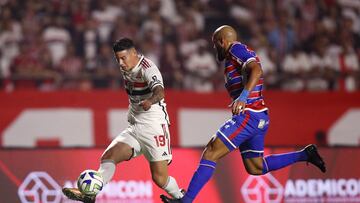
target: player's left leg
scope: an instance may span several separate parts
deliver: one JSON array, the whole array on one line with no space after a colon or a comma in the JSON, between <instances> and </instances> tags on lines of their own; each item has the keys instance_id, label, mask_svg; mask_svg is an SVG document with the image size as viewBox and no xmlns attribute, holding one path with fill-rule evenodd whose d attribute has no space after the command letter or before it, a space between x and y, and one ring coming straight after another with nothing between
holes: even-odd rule
<instances>
[{"instance_id":1,"label":"player's left leg","mask_svg":"<svg viewBox=\"0 0 360 203\"><path fill-rule=\"evenodd\" d=\"M204 185L209 181L213 174L215 170L218 160L225 156L232 151L236 149L239 145L241 143L248 139L252 134L253 130L248 128L248 124L249 120L252 120L251 116L248 112L244 114L235 115L221 126L214 137L210 141L204 150L203 155L198 168L194 174L188 187L188 189L184 197L179 201L187 203L192 202L196 197ZM163 202L176 202L176 200L172 200L162 196Z\"/></svg>"},{"instance_id":2,"label":"player's left leg","mask_svg":"<svg viewBox=\"0 0 360 203\"><path fill-rule=\"evenodd\" d=\"M156 185L164 190L170 195L174 198L178 199L183 197L183 194L178 185L174 177L168 175L168 163L167 159L162 161L156 161L150 162L150 168L152 176L152 179Z\"/></svg>"},{"instance_id":3,"label":"player's left leg","mask_svg":"<svg viewBox=\"0 0 360 203\"><path fill-rule=\"evenodd\" d=\"M264 143L264 139L268 129L268 125L260 125L260 123L269 123L267 112L263 112L261 113L256 113L255 117L259 120L259 124L255 123L256 124L252 127L256 129L256 135L247 140L239 146L245 167L248 173L252 175L260 175L265 174L271 171L277 170L295 163L298 162L304 162L306 161L311 163L317 167L323 172L326 172L325 164L318 152L315 145L309 145L300 151L296 151L287 153L279 154L274 154L263 157ZM263 120L263 122L260 121Z\"/></svg>"},{"instance_id":4,"label":"player's left leg","mask_svg":"<svg viewBox=\"0 0 360 203\"><path fill-rule=\"evenodd\" d=\"M205 184L209 181L213 174L215 170L218 160L227 155L230 151L220 138L214 138L209 142L204 151L198 167L193 176L189 185L186 193L182 200L185 203L189 203L193 201Z\"/></svg>"},{"instance_id":5,"label":"player's left leg","mask_svg":"<svg viewBox=\"0 0 360 203\"><path fill-rule=\"evenodd\" d=\"M164 195L160 196L163 202L168 203L189 203L193 202L196 197L205 184L209 181L213 174L215 170L217 161L228 154L230 151L220 138L212 138L204 150L202 158L197 169L193 175L187 190L183 198L179 199L173 199L169 198Z\"/></svg>"},{"instance_id":6,"label":"player's left leg","mask_svg":"<svg viewBox=\"0 0 360 203\"><path fill-rule=\"evenodd\" d=\"M115 172L116 164L130 159L141 154L141 149L140 145L136 139L132 135L133 130L134 126L130 125L129 124L128 128L121 132L110 144L106 149L101 157L101 162L98 171L102 176L105 185L110 181L113 176ZM80 201L87 203L95 202L95 196L91 196L87 195L81 193L78 188L63 188L64 195L73 200Z\"/></svg>"},{"instance_id":7,"label":"player's left leg","mask_svg":"<svg viewBox=\"0 0 360 203\"><path fill-rule=\"evenodd\" d=\"M297 151L280 154L273 154L263 157L262 156L256 157L252 157L250 158L243 155L243 161L246 169L249 174L254 175L262 175L272 171L280 169L298 162L310 162L318 168L323 172L327 172L326 171L325 163L319 154L315 145L310 144L301 150Z\"/></svg>"}]
</instances>

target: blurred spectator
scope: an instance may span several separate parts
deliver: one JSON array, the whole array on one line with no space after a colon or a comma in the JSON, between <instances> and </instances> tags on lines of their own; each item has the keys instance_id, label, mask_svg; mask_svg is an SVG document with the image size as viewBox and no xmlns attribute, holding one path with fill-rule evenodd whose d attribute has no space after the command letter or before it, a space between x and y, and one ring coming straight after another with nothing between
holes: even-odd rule
<instances>
[{"instance_id":1,"label":"blurred spectator","mask_svg":"<svg viewBox=\"0 0 360 203\"><path fill-rule=\"evenodd\" d=\"M57 66L57 68L56 68L63 76L64 77L63 88L70 89L76 89L79 87L80 81L82 78L82 73L84 73L84 66L83 62L81 58L76 56L75 53L75 49L72 45L68 45L67 48L66 54L61 60Z\"/></svg>"},{"instance_id":2,"label":"blurred spectator","mask_svg":"<svg viewBox=\"0 0 360 203\"><path fill-rule=\"evenodd\" d=\"M302 4L299 5L299 16L300 16L298 24L299 26L299 34L298 38L300 42L307 40L310 36L312 36L315 31L315 26L318 19L319 13L319 8L315 0L304 0Z\"/></svg>"},{"instance_id":3,"label":"blurred spectator","mask_svg":"<svg viewBox=\"0 0 360 203\"><path fill-rule=\"evenodd\" d=\"M123 82L119 81L121 77L120 72L112 51L111 47L107 44L101 44L100 46L99 53L96 57L95 59L96 63L96 69L92 71L93 79L93 84L95 88L115 88L121 84Z\"/></svg>"},{"instance_id":4,"label":"blurred spectator","mask_svg":"<svg viewBox=\"0 0 360 203\"><path fill-rule=\"evenodd\" d=\"M60 61L66 54L66 48L68 44L69 44L71 40L69 31L65 29L65 23L63 18L61 17L56 17L52 19L52 22L49 27L45 28L43 32L43 38L45 42L46 42L52 57L53 65L57 65Z\"/></svg>"},{"instance_id":5,"label":"blurred spectator","mask_svg":"<svg viewBox=\"0 0 360 203\"><path fill-rule=\"evenodd\" d=\"M96 8L92 13L92 18L97 21L98 24L97 27L100 38L100 42L103 43L109 42L111 32L113 29L115 21L118 17L119 16L123 15L123 11L121 7L115 6L109 3L108 0L102 0L100 1L96 1L97 6L94 8Z\"/></svg>"},{"instance_id":6,"label":"blurred spectator","mask_svg":"<svg viewBox=\"0 0 360 203\"><path fill-rule=\"evenodd\" d=\"M184 76L181 63L175 45L169 42L165 42L165 43L163 47L163 54L161 58L160 66L160 70L162 74L165 86L168 87L176 89L181 89L183 86L183 82Z\"/></svg>"},{"instance_id":7,"label":"blurred spectator","mask_svg":"<svg viewBox=\"0 0 360 203\"><path fill-rule=\"evenodd\" d=\"M184 85L185 89L200 92L210 92L214 90L214 86L212 80L213 77L217 70L216 62L213 54L207 51L207 45L205 40L199 47L199 51L190 55L188 59L185 63L187 73L184 79Z\"/></svg>"},{"instance_id":8,"label":"blurred spectator","mask_svg":"<svg viewBox=\"0 0 360 203\"><path fill-rule=\"evenodd\" d=\"M327 51L327 46L328 40L326 36L322 36L317 39L315 43L314 52L310 56L310 64L309 79L307 85L308 90L316 91L334 90L335 86L335 67L331 55Z\"/></svg>"},{"instance_id":9,"label":"blurred spectator","mask_svg":"<svg viewBox=\"0 0 360 203\"><path fill-rule=\"evenodd\" d=\"M100 41L96 29L96 23L94 20L90 19L85 23L85 29L83 33L83 38L84 42L83 46L84 50L84 56L86 63L86 68L90 70L95 68L96 64L95 59Z\"/></svg>"},{"instance_id":10,"label":"blurred spectator","mask_svg":"<svg viewBox=\"0 0 360 203\"><path fill-rule=\"evenodd\" d=\"M351 38L350 38L345 35L346 36L341 36L341 51L338 55L337 57L338 63L338 68L339 74L338 85L340 90L344 90L350 92L357 90L357 76L359 73L359 63L358 58L352 46L352 42Z\"/></svg>"},{"instance_id":11,"label":"blurred spectator","mask_svg":"<svg viewBox=\"0 0 360 203\"><path fill-rule=\"evenodd\" d=\"M288 16L286 11L282 10L279 14L278 24L276 26L268 35L268 39L271 46L275 48L277 56L276 64L277 63L278 65L287 52L290 52L295 44L295 35L294 31L288 22Z\"/></svg>"},{"instance_id":12,"label":"blurred spectator","mask_svg":"<svg viewBox=\"0 0 360 203\"><path fill-rule=\"evenodd\" d=\"M19 43L22 39L22 28L20 24L15 20L12 18L11 14L11 10L8 8L4 8L0 14L1 18L0 29L0 47L1 53L2 53L0 58L1 66L1 73L3 77L8 77L10 76L10 72L9 70L11 62L19 53Z\"/></svg>"},{"instance_id":13,"label":"blurred spectator","mask_svg":"<svg viewBox=\"0 0 360 203\"><path fill-rule=\"evenodd\" d=\"M244 0L228 0L224 1L212 0L177 1L173 0L83 0L73 1L69 0L35 1L5 0L0 3L0 78L3 87L10 91L14 88L20 87L20 76L35 88L42 90L51 90L59 88L72 88L86 90L93 88L116 88L123 84L119 80L118 71L115 67L110 44L122 37L129 37L141 42L138 48L148 57L160 66L167 87L200 91L224 91L222 70L213 58L214 54L209 52L203 45L204 40L211 43L211 35L215 28L223 24L233 25L237 30L241 41L251 46L260 58L264 72L266 89L282 89L296 91L312 91L316 90L327 91L359 91L360 79L359 63L360 53L360 0L259 0L251 2ZM72 46L68 54L67 46Z\"/></svg>"},{"instance_id":14,"label":"blurred spectator","mask_svg":"<svg viewBox=\"0 0 360 203\"><path fill-rule=\"evenodd\" d=\"M137 36L137 35L139 31L138 25L136 17L118 17L115 23L114 29L113 30L111 34L111 38L113 42L124 37L133 38L131 37Z\"/></svg>"},{"instance_id":15,"label":"blurred spectator","mask_svg":"<svg viewBox=\"0 0 360 203\"><path fill-rule=\"evenodd\" d=\"M13 61L11 67L13 80L14 82L15 88L20 89L35 89L37 88L47 90L56 88L52 85L47 85L51 83L54 84L56 77L56 73L52 70L48 68L47 64L42 61L40 56L36 54L36 50L30 44L26 43L21 43L20 49L21 49L20 53Z\"/></svg>"},{"instance_id":16,"label":"blurred spectator","mask_svg":"<svg viewBox=\"0 0 360 203\"><path fill-rule=\"evenodd\" d=\"M308 56L305 52L301 51L299 47L295 47L292 52L286 54L282 65L283 69L284 76L283 89L287 90L296 91L301 91L305 89L311 64Z\"/></svg>"}]
</instances>

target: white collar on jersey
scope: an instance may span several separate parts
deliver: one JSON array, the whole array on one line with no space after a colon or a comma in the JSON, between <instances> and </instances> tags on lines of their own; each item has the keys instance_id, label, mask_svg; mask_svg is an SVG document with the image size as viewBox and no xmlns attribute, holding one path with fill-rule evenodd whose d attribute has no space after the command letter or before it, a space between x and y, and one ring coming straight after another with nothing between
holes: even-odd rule
<instances>
[{"instance_id":1,"label":"white collar on jersey","mask_svg":"<svg viewBox=\"0 0 360 203\"><path fill-rule=\"evenodd\" d=\"M136 73L140 68L140 64L144 57L143 55L139 55L139 59L140 58L138 62L135 66L135 67L128 72L132 73Z\"/></svg>"}]
</instances>

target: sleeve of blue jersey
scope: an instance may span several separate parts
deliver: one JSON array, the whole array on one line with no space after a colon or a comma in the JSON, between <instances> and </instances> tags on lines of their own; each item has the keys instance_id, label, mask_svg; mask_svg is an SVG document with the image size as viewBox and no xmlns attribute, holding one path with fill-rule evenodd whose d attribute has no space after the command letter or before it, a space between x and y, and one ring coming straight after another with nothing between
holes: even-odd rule
<instances>
[{"instance_id":1,"label":"sleeve of blue jersey","mask_svg":"<svg viewBox=\"0 0 360 203\"><path fill-rule=\"evenodd\" d=\"M256 56L255 52L248 49L247 49L245 45L236 43L236 44L233 45L230 50L231 55L241 64L245 65L251 61L252 61L256 60Z\"/></svg>"}]
</instances>

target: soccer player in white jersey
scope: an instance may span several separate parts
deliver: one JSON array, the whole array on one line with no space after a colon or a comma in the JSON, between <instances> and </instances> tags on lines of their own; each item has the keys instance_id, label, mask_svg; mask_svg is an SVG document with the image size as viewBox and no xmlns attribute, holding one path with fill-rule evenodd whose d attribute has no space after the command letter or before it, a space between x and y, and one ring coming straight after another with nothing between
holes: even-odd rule
<instances>
[{"instance_id":1,"label":"soccer player in white jersey","mask_svg":"<svg viewBox=\"0 0 360 203\"><path fill-rule=\"evenodd\" d=\"M149 162L152 179L157 186L163 189L170 195L175 198L181 198L183 195L174 178L168 175L168 165L171 161L172 157L170 145L169 120L164 99L164 88L162 76L156 65L151 61L138 53L132 40L127 38L122 38L113 45L114 54L124 78L126 91L129 97L128 127L115 138L103 153L100 166L98 170L104 178L104 184L109 183L115 172L116 164L126 161L143 154ZM95 202L95 197L87 196L83 194L76 188L63 188L63 192L68 198L84 202Z\"/></svg>"}]
</instances>

